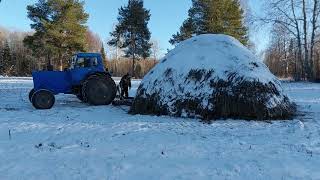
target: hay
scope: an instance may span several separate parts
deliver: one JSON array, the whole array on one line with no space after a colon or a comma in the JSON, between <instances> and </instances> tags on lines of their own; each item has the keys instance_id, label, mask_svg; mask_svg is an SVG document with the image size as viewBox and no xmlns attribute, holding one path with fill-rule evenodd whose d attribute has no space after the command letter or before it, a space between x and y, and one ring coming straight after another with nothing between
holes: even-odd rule
<instances>
[{"instance_id":1,"label":"hay","mask_svg":"<svg viewBox=\"0 0 320 180\"><path fill-rule=\"evenodd\" d=\"M260 120L281 119L290 119L294 116L296 109L296 105L292 103L282 89L280 81L274 76L264 64L245 47L232 37L223 35L212 35L211 34L194 37L181 43L174 49L167 54L165 58L146 75L138 89L134 102L130 110L131 114L158 115L167 115L181 117L200 118L206 120L234 118L232 119Z\"/></svg>"},{"instance_id":2,"label":"hay","mask_svg":"<svg viewBox=\"0 0 320 180\"><path fill-rule=\"evenodd\" d=\"M296 111L296 105L290 102L288 97L285 95L281 103L280 101L277 106L270 108L268 105L269 101L272 96L283 96L276 87L276 85L271 82L265 84L255 81L246 81L244 77L238 77L236 73L230 73L227 81L220 79L210 80L210 87L212 87L212 93L208 98L210 104L214 105L211 108L202 106L202 97L193 97L187 94L183 98L177 99L172 99L171 103L173 107L169 108L168 104L162 104L161 101L160 92L156 92L150 95L146 95L146 89L141 85L138 90L138 93L130 110L130 114L157 115L169 115L179 117L200 118L204 120L225 119L230 118L237 119L254 120L287 119L291 119L294 115ZM196 70L192 69L189 73L185 81L186 83L189 81L204 82L210 78L214 70L209 71L203 70ZM166 77L170 79L169 73L172 69L165 71ZM180 88L180 93L184 93L184 89ZM195 87L195 89L199 89L201 87ZM168 96L172 96L169 93Z\"/></svg>"}]
</instances>

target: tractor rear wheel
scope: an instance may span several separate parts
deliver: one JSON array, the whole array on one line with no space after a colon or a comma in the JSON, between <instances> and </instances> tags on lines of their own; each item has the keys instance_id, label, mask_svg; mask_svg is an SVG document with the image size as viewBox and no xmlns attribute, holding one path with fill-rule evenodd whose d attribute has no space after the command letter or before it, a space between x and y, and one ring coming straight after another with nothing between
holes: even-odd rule
<instances>
[{"instance_id":1,"label":"tractor rear wheel","mask_svg":"<svg viewBox=\"0 0 320 180\"><path fill-rule=\"evenodd\" d=\"M116 85L114 81L110 76L98 75L93 75L86 79L86 80L83 84L82 91L83 97L83 101L88 103L92 105L108 105L112 103L116 96Z\"/></svg>"},{"instance_id":2,"label":"tractor rear wheel","mask_svg":"<svg viewBox=\"0 0 320 180\"><path fill-rule=\"evenodd\" d=\"M35 91L34 89L31 89L29 93L29 100L32 104L32 97Z\"/></svg>"},{"instance_id":3,"label":"tractor rear wheel","mask_svg":"<svg viewBox=\"0 0 320 180\"><path fill-rule=\"evenodd\" d=\"M84 102L83 96L81 92L80 94L78 94L76 95L79 100L83 102Z\"/></svg>"},{"instance_id":4,"label":"tractor rear wheel","mask_svg":"<svg viewBox=\"0 0 320 180\"><path fill-rule=\"evenodd\" d=\"M31 99L32 101L33 106L37 109L51 109L55 102L55 99L54 94L47 90L39 90L35 92L34 93Z\"/></svg>"}]
</instances>

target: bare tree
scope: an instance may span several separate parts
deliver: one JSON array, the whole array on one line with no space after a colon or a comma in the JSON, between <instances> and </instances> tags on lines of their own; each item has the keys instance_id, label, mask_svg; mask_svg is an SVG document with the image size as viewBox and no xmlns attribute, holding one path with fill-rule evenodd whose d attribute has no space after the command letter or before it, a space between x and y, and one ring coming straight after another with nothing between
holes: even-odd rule
<instances>
[{"instance_id":1,"label":"bare tree","mask_svg":"<svg viewBox=\"0 0 320 180\"><path fill-rule=\"evenodd\" d=\"M86 36L87 46L87 51L90 52L100 52L102 45L102 41L98 34L94 33L90 30L87 30Z\"/></svg>"},{"instance_id":2,"label":"bare tree","mask_svg":"<svg viewBox=\"0 0 320 180\"><path fill-rule=\"evenodd\" d=\"M108 45L107 41L108 43L110 40L110 38L109 38L107 39L105 44L107 45L106 50L109 53L107 53L109 57L109 59L116 60L118 60L125 55L124 50L125 49L122 49L116 46L116 47ZM122 43L122 41L117 42L120 43Z\"/></svg>"},{"instance_id":3,"label":"bare tree","mask_svg":"<svg viewBox=\"0 0 320 180\"><path fill-rule=\"evenodd\" d=\"M311 23L312 25L311 36L310 53L310 58L311 68L312 66L313 70L317 70L319 68L317 67L314 68L314 51L315 47L316 31L317 31L319 27L319 23L320 5L319 0L313 0L312 21L311 19ZM315 76L317 76L316 73Z\"/></svg>"},{"instance_id":4,"label":"bare tree","mask_svg":"<svg viewBox=\"0 0 320 180\"><path fill-rule=\"evenodd\" d=\"M161 48L160 50L160 45L159 41L158 41L154 39L154 40L151 41L152 45L151 47L152 55L152 56L154 60L158 60L160 57L160 52Z\"/></svg>"},{"instance_id":5,"label":"bare tree","mask_svg":"<svg viewBox=\"0 0 320 180\"><path fill-rule=\"evenodd\" d=\"M285 28L288 32L288 37L294 39L296 45L297 53L297 62L300 63L301 68L300 75L303 79L307 79L311 80L314 79L314 48L316 43L315 38L319 28L319 13L320 9L319 4L319 0L269 0L265 2L267 11L264 17L255 17L255 21L265 23L272 24L276 24Z\"/></svg>"}]
</instances>

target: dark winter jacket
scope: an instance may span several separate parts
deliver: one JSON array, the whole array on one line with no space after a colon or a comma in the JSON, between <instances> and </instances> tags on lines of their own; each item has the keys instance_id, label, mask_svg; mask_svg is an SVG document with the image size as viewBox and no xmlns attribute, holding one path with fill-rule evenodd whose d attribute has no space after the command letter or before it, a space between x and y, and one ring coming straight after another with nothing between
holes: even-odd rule
<instances>
[{"instance_id":1,"label":"dark winter jacket","mask_svg":"<svg viewBox=\"0 0 320 180\"><path fill-rule=\"evenodd\" d=\"M131 77L127 74L123 76L120 81L120 85L121 89L126 89L131 88Z\"/></svg>"}]
</instances>

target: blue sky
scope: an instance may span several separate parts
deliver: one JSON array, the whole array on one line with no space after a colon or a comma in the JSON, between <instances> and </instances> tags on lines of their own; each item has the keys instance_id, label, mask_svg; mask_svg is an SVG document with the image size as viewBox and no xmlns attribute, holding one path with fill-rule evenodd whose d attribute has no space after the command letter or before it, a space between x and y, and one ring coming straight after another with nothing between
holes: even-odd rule
<instances>
[{"instance_id":1,"label":"blue sky","mask_svg":"<svg viewBox=\"0 0 320 180\"><path fill-rule=\"evenodd\" d=\"M187 16L187 12L191 4L191 0L145 0L145 7L151 10L151 14L152 14L149 26L152 33L152 38L160 42L160 46L162 50L162 53L166 52L166 49L171 47L168 41L171 37L171 35L178 31L182 23ZM117 22L118 8L126 4L128 0L86 0L85 9L90 15L88 25L93 32L98 33L101 38L105 41L109 37L109 33L112 29L113 25ZM1 0L3 1L0 5L0 26L13 30L30 31L30 22L27 17L26 7L28 4L32 4L36 2L36 0ZM260 5L259 0L250 0L250 4L254 12L259 10ZM258 49L262 49L265 43L259 42ZM252 38L259 40L256 35Z\"/></svg>"}]
</instances>

